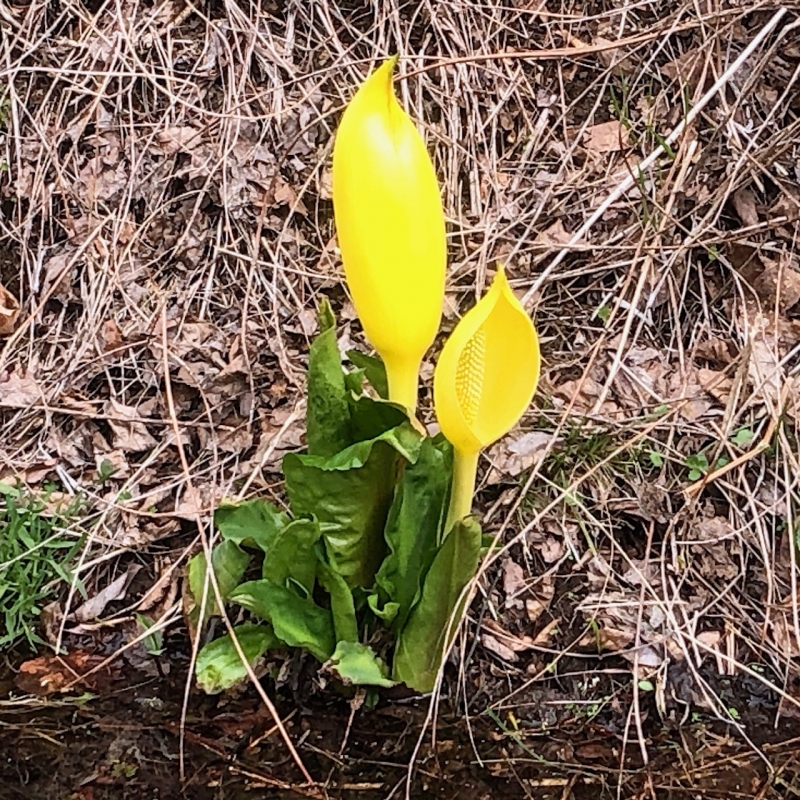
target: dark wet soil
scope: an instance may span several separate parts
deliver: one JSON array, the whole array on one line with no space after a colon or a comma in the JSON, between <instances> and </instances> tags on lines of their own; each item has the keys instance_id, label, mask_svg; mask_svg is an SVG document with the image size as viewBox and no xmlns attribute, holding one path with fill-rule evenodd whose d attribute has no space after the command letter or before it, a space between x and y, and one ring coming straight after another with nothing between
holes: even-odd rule
<instances>
[{"instance_id":1,"label":"dark wet soil","mask_svg":"<svg viewBox=\"0 0 800 800\"><path fill-rule=\"evenodd\" d=\"M629 664L618 657L561 658L554 672L543 670L551 656L529 663L526 670L502 667L474 648L460 674L454 667L446 680L432 738L429 731L414 756L429 711L428 701L391 690L362 703L354 713L351 699L331 685L321 686L315 665L299 656L272 666L280 681L263 680L315 785L308 786L275 729L274 721L251 686L211 698L193 690L181 727L189 648L186 630L179 627L166 636L164 655L153 658L139 644L69 691L57 691L58 666L50 656L19 655L0 665L0 799L61 800L232 800L303 797L378 800L406 798L408 763L416 764L407 797L467 800L534 798L538 800L695 800L779 799L800 796L800 723L761 682L752 677L722 678L710 666L705 678L726 705L736 711L738 724L720 722L703 705L688 670L671 664L660 714L652 691L640 691L639 719L644 749L631 710L633 691ZM71 639L64 659L67 679L120 652L136 628ZM564 646L576 633L564 627ZM786 686L787 692L800 697L800 686ZM768 674L769 680L780 686L780 676ZM559 614L569 620L568 607Z\"/></svg>"},{"instance_id":2,"label":"dark wet soil","mask_svg":"<svg viewBox=\"0 0 800 800\"><path fill-rule=\"evenodd\" d=\"M154 800L324 797L375 800L405 797L407 770L429 707L416 698L382 697L372 709L364 705L353 715L349 701L328 687L309 696L280 692L278 706L304 763L319 786L307 787L275 731L273 721L253 690L212 698L192 694L182 736L180 725L185 676L179 664L172 664L169 673L132 681L133 669L119 670L89 694L52 695L46 698L14 697L10 670L0 688L0 723L0 798L28 798L38 800ZM759 752L734 731L696 712L679 721L663 721L646 701L642 713L650 764L644 764L634 729L624 730L630 699L620 694L617 702L597 712L555 701L559 690L555 683L518 695L513 706L466 716L445 698L437 720L435 742L428 737L418 753L410 797L470 800L489 798L536 798L540 800L597 800L601 798L786 798L800 795L799 723L785 719L774 728L775 701L740 681L719 689L736 697L748 718L742 720ZM557 724L546 709L554 704L560 710ZM752 703L740 702L748 692Z\"/></svg>"}]
</instances>

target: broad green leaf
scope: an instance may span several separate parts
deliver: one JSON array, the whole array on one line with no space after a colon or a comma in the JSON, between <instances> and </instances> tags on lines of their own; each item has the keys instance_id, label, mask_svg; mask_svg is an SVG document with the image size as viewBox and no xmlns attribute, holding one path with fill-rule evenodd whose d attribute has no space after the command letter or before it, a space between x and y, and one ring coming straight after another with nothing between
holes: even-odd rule
<instances>
[{"instance_id":1,"label":"broad green leaf","mask_svg":"<svg viewBox=\"0 0 800 800\"><path fill-rule=\"evenodd\" d=\"M382 400L378 400L365 395L351 398L351 426L354 442L362 442L372 440L409 421L406 410L397 404Z\"/></svg>"},{"instance_id":2,"label":"broad green leaf","mask_svg":"<svg viewBox=\"0 0 800 800\"><path fill-rule=\"evenodd\" d=\"M355 350L350 350L345 353L351 362L364 373L366 378L380 397L384 399L388 398L388 382L384 363L380 358L367 355Z\"/></svg>"},{"instance_id":3,"label":"broad green leaf","mask_svg":"<svg viewBox=\"0 0 800 800\"><path fill-rule=\"evenodd\" d=\"M317 567L317 576L320 583L330 596L332 618L337 642L358 642L359 638L354 599L350 588L344 578L340 575L335 566L328 563L318 562Z\"/></svg>"},{"instance_id":4,"label":"broad green leaf","mask_svg":"<svg viewBox=\"0 0 800 800\"><path fill-rule=\"evenodd\" d=\"M386 525L384 535L390 551L376 575L376 582L389 601L397 604L398 608L392 627L396 631L401 630L413 606L419 599L423 582L437 550L444 518L446 514L452 471L452 448L444 438L437 436L437 440L427 439L422 442L417 462L406 466L396 492Z\"/></svg>"},{"instance_id":5,"label":"broad green leaf","mask_svg":"<svg viewBox=\"0 0 800 800\"><path fill-rule=\"evenodd\" d=\"M412 611L399 636L394 658L393 679L423 693L431 692L444 654L448 651L464 609L465 599L461 594L477 571L482 539L481 529L474 519L468 518L455 525L439 548L425 580L420 601Z\"/></svg>"},{"instance_id":6,"label":"broad green leaf","mask_svg":"<svg viewBox=\"0 0 800 800\"><path fill-rule=\"evenodd\" d=\"M264 550L271 544L276 534L289 523L289 517L268 501L260 499L236 503L225 501L215 510L214 523L219 530L223 539L239 544Z\"/></svg>"},{"instance_id":7,"label":"broad green leaf","mask_svg":"<svg viewBox=\"0 0 800 800\"><path fill-rule=\"evenodd\" d=\"M359 396L363 394L364 374L362 370L353 370L345 373L344 378L345 386L348 392L352 395Z\"/></svg>"},{"instance_id":8,"label":"broad green leaf","mask_svg":"<svg viewBox=\"0 0 800 800\"><path fill-rule=\"evenodd\" d=\"M265 579L240 584L230 595L230 600L239 604L271 623L277 637L287 645L306 649L321 662L327 660L333 652L335 645L335 636L331 612L318 606L309 598L302 598L292 589L277 585Z\"/></svg>"},{"instance_id":9,"label":"broad green leaf","mask_svg":"<svg viewBox=\"0 0 800 800\"><path fill-rule=\"evenodd\" d=\"M304 588L307 597L313 592L318 559L314 548L321 535L318 521L309 519L302 519L292 522L276 533L270 544L264 548L264 558L261 576L280 586L286 586L289 578Z\"/></svg>"},{"instance_id":10,"label":"broad green leaf","mask_svg":"<svg viewBox=\"0 0 800 800\"><path fill-rule=\"evenodd\" d=\"M388 672L385 663L377 657L371 648L363 644L343 641L338 644L330 660L326 663L325 667L336 674L346 685L361 685L387 687L393 686L394 682L388 678Z\"/></svg>"},{"instance_id":11,"label":"broad green leaf","mask_svg":"<svg viewBox=\"0 0 800 800\"><path fill-rule=\"evenodd\" d=\"M391 502L401 456L412 462L416 460L422 438L407 419L403 423L372 440L358 443L328 459L319 457L290 454L283 459L283 467L287 493L293 513L297 516L316 516L340 573L350 587L361 586L367 588L372 586L375 572L386 554L383 529Z\"/></svg>"},{"instance_id":12,"label":"broad green leaf","mask_svg":"<svg viewBox=\"0 0 800 800\"><path fill-rule=\"evenodd\" d=\"M250 556L233 541L222 541L212 549L211 560L221 599L223 603L241 580L249 564ZM189 588L199 616L207 573L207 563L205 552L200 552L190 559L188 566L188 576ZM209 582L206 605L206 617L222 614L216 601L213 587Z\"/></svg>"},{"instance_id":13,"label":"broad green leaf","mask_svg":"<svg viewBox=\"0 0 800 800\"><path fill-rule=\"evenodd\" d=\"M244 679L248 674L230 636L227 634L206 644L198 653L195 669L198 685L208 694L216 694L232 687ZM239 644L251 668L267 650L282 646L270 626L245 623L234 629Z\"/></svg>"},{"instance_id":14,"label":"broad green leaf","mask_svg":"<svg viewBox=\"0 0 800 800\"><path fill-rule=\"evenodd\" d=\"M308 379L307 441L309 455L326 457L334 455L353 443L350 424L350 408L341 359L336 337L335 317L327 300L323 300L318 316L320 331L311 346L309 356Z\"/></svg>"}]
</instances>

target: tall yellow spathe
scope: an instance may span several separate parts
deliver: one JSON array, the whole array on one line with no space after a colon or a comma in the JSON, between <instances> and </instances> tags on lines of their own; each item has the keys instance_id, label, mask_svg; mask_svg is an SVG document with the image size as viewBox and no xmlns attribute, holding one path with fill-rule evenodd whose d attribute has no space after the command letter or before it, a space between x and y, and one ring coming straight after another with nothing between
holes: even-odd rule
<instances>
[{"instance_id":1,"label":"tall yellow spathe","mask_svg":"<svg viewBox=\"0 0 800 800\"><path fill-rule=\"evenodd\" d=\"M445 532L470 513L480 450L500 438L515 425L531 402L538 382L540 367L540 355L538 339L533 323L511 290L503 270L500 266L489 291L460 321L445 344L434 373L434 406L441 430L454 447L454 473L451 500Z\"/></svg>"},{"instance_id":2,"label":"tall yellow spathe","mask_svg":"<svg viewBox=\"0 0 800 800\"><path fill-rule=\"evenodd\" d=\"M446 257L445 222L436 174L424 142L410 118L398 104L392 85L392 75L397 57L385 61L364 82L344 112L336 136L333 155L333 201L337 233L347 284L367 338L378 352L386 365L390 399L407 407L413 415L417 401L418 374L422 357L433 341L440 323L444 296Z\"/></svg>"}]
</instances>

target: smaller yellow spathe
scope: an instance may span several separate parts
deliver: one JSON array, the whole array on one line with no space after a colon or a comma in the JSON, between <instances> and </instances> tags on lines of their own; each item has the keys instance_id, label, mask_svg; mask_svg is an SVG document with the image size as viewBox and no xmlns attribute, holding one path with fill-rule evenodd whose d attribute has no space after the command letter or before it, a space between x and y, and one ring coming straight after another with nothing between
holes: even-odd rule
<instances>
[{"instance_id":1,"label":"smaller yellow spathe","mask_svg":"<svg viewBox=\"0 0 800 800\"><path fill-rule=\"evenodd\" d=\"M459 322L444 346L434 374L434 401L436 414L442 431L455 449L453 489L446 530L470 512L479 452L509 431L518 421L531 402L539 379L540 357L538 338L531 319L513 293L501 265L489 291Z\"/></svg>"},{"instance_id":2,"label":"smaller yellow spathe","mask_svg":"<svg viewBox=\"0 0 800 800\"><path fill-rule=\"evenodd\" d=\"M445 222L437 176L422 137L395 97L391 82L396 56L380 65L361 86L343 114L334 144L332 177L335 223L348 287L366 335L386 365L390 399L406 406L413 416L417 402L419 368L423 356L435 338L441 319L445 285L446 251Z\"/></svg>"}]
</instances>

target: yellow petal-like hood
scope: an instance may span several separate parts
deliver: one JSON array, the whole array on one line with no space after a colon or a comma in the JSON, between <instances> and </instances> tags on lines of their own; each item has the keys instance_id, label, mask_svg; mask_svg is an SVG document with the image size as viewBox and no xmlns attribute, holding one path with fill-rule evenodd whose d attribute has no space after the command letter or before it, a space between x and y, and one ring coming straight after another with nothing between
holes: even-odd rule
<instances>
[{"instance_id":1,"label":"yellow petal-like hood","mask_svg":"<svg viewBox=\"0 0 800 800\"><path fill-rule=\"evenodd\" d=\"M514 426L531 402L538 382L540 367L540 356L538 338L532 322L512 291L501 266L489 291L460 321L445 344L436 368L434 378L434 401L436 413L442 432L458 452L474 454L499 438Z\"/></svg>"},{"instance_id":2,"label":"yellow petal-like hood","mask_svg":"<svg viewBox=\"0 0 800 800\"><path fill-rule=\"evenodd\" d=\"M424 142L410 118L398 104L391 84L395 57L377 68L359 89L343 114L336 136L333 157L333 200L337 235L347 283L365 333L386 364L391 399L415 409L419 366L423 355L434 339L440 323L444 296L446 257L445 222L436 174Z\"/></svg>"}]
</instances>

